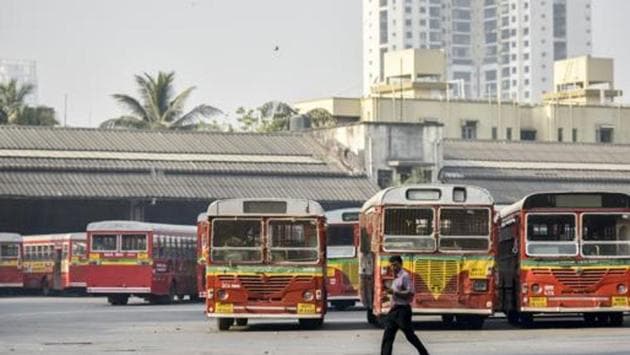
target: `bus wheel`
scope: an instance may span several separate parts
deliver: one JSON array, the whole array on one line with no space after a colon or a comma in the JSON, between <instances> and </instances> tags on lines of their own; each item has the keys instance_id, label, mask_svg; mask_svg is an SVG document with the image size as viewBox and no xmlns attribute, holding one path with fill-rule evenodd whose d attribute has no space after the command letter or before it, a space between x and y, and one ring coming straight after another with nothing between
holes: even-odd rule
<instances>
[{"instance_id":1,"label":"bus wheel","mask_svg":"<svg viewBox=\"0 0 630 355\"><path fill-rule=\"evenodd\" d=\"M511 310L513 311L510 311L506 312L506 316L509 324L513 325L515 326L519 324L519 316L518 312Z\"/></svg>"},{"instance_id":2,"label":"bus wheel","mask_svg":"<svg viewBox=\"0 0 630 355\"><path fill-rule=\"evenodd\" d=\"M584 313L583 316L585 322L587 326L594 326L595 324L596 318L595 314L591 313Z\"/></svg>"},{"instance_id":3,"label":"bus wheel","mask_svg":"<svg viewBox=\"0 0 630 355\"><path fill-rule=\"evenodd\" d=\"M609 315L605 313L601 313L596 315L596 319L597 325L605 325L608 323L609 319Z\"/></svg>"},{"instance_id":4,"label":"bus wheel","mask_svg":"<svg viewBox=\"0 0 630 355\"><path fill-rule=\"evenodd\" d=\"M610 318L610 322L612 326L622 326L624 322L624 316L623 312L617 312L613 313L610 313L609 318Z\"/></svg>"},{"instance_id":5,"label":"bus wheel","mask_svg":"<svg viewBox=\"0 0 630 355\"><path fill-rule=\"evenodd\" d=\"M454 315L448 314L446 314L441 316L442 320L442 324L446 327L448 327L452 326L455 319Z\"/></svg>"},{"instance_id":6,"label":"bus wheel","mask_svg":"<svg viewBox=\"0 0 630 355\"><path fill-rule=\"evenodd\" d=\"M342 300L340 301L331 301L331 305L337 310L342 311L346 310L346 309L355 305L355 303L354 301L346 300Z\"/></svg>"},{"instance_id":7,"label":"bus wheel","mask_svg":"<svg viewBox=\"0 0 630 355\"><path fill-rule=\"evenodd\" d=\"M111 305L115 306L122 305L126 305L128 302L129 296L127 295L110 295L112 296L108 296L108 301L110 304Z\"/></svg>"},{"instance_id":8,"label":"bus wheel","mask_svg":"<svg viewBox=\"0 0 630 355\"><path fill-rule=\"evenodd\" d=\"M323 319L319 318L321 319L299 319L299 325L304 329L306 329L311 330L320 328L323 324Z\"/></svg>"},{"instance_id":9,"label":"bus wheel","mask_svg":"<svg viewBox=\"0 0 630 355\"><path fill-rule=\"evenodd\" d=\"M242 327L247 326L248 322L248 319L246 318L237 318L236 321L236 325Z\"/></svg>"},{"instance_id":10,"label":"bus wheel","mask_svg":"<svg viewBox=\"0 0 630 355\"><path fill-rule=\"evenodd\" d=\"M521 326L526 327L524 328L529 328L533 327L534 323L534 317L532 313L519 313L519 318Z\"/></svg>"},{"instance_id":11,"label":"bus wheel","mask_svg":"<svg viewBox=\"0 0 630 355\"><path fill-rule=\"evenodd\" d=\"M478 330L483 328L483 325L485 321L485 317L477 315L467 315L463 317L463 322L466 327L470 329Z\"/></svg>"},{"instance_id":12,"label":"bus wheel","mask_svg":"<svg viewBox=\"0 0 630 355\"><path fill-rule=\"evenodd\" d=\"M229 330L229 329L232 325L234 322L234 318L217 318L217 326L220 331L224 331Z\"/></svg>"}]
</instances>

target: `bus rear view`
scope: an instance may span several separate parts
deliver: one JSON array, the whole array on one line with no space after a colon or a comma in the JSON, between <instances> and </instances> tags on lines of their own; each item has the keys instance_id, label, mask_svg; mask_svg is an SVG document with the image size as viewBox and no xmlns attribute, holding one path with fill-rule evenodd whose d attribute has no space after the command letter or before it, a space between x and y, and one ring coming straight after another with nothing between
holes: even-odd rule
<instances>
[{"instance_id":1,"label":"bus rear view","mask_svg":"<svg viewBox=\"0 0 630 355\"><path fill-rule=\"evenodd\" d=\"M209 256L206 274L207 279L206 306L207 317L216 318L219 330L228 330L234 323L244 327L250 318L279 318L298 319L302 327L311 328L321 326L326 310L325 286L324 281L326 263L325 254L325 213L317 202L301 199L231 199L212 202L208 210L209 234Z\"/></svg>"}]
</instances>

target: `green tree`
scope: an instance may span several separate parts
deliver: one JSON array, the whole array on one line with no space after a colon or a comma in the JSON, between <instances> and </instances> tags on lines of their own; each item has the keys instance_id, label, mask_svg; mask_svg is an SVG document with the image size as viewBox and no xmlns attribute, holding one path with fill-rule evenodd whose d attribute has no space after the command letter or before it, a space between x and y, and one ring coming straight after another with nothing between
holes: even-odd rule
<instances>
[{"instance_id":1,"label":"green tree","mask_svg":"<svg viewBox=\"0 0 630 355\"><path fill-rule=\"evenodd\" d=\"M297 114L297 110L285 103L277 101L270 101L263 104L259 107L255 109L247 109L243 107L239 107L236 112L241 131L266 133L273 132L285 131L289 129L289 122L291 117Z\"/></svg>"},{"instance_id":2,"label":"green tree","mask_svg":"<svg viewBox=\"0 0 630 355\"><path fill-rule=\"evenodd\" d=\"M25 125L48 126L56 126L59 122L55 118L55 113L54 109L50 107L43 106L31 107L27 106L22 109L20 113L16 119L13 123L17 125Z\"/></svg>"},{"instance_id":3,"label":"green tree","mask_svg":"<svg viewBox=\"0 0 630 355\"><path fill-rule=\"evenodd\" d=\"M15 123L26 105L25 102L26 97L33 92L34 86L30 84L19 85L17 80L13 79L3 84L0 84L0 124L10 124Z\"/></svg>"},{"instance_id":4,"label":"green tree","mask_svg":"<svg viewBox=\"0 0 630 355\"><path fill-rule=\"evenodd\" d=\"M190 87L175 95L174 84L175 72L161 72L155 77L146 73L134 76L138 89L139 99L125 94L113 94L113 98L122 106L127 109L128 113L118 118L107 120L100 125L104 128L134 128L157 129L195 129L212 127L210 119L222 114L222 111L212 106L204 104L199 105L184 114L184 105L195 87Z\"/></svg>"},{"instance_id":5,"label":"green tree","mask_svg":"<svg viewBox=\"0 0 630 355\"><path fill-rule=\"evenodd\" d=\"M336 120L328 110L321 108L317 108L309 111L305 114L310 118L311 123L311 127L316 128L322 128L333 127L337 124Z\"/></svg>"}]
</instances>

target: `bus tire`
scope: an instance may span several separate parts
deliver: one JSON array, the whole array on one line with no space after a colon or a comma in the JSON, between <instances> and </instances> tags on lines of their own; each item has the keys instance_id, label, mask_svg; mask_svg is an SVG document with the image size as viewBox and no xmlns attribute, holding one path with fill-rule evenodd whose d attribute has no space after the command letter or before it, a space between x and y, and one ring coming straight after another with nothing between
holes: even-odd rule
<instances>
[{"instance_id":1,"label":"bus tire","mask_svg":"<svg viewBox=\"0 0 630 355\"><path fill-rule=\"evenodd\" d=\"M236 320L235 322L237 326L241 326L242 327L247 326L248 322L248 319L246 318L236 318Z\"/></svg>"},{"instance_id":2,"label":"bus tire","mask_svg":"<svg viewBox=\"0 0 630 355\"><path fill-rule=\"evenodd\" d=\"M108 303L113 306L125 305L128 304L129 295L125 295L115 294L117 295L112 295L108 296Z\"/></svg>"},{"instance_id":3,"label":"bus tire","mask_svg":"<svg viewBox=\"0 0 630 355\"><path fill-rule=\"evenodd\" d=\"M445 314L441 316L443 326L448 327L452 326L454 322L455 318L455 316L451 314Z\"/></svg>"},{"instance_id":4,"label":"bus tire","mask_svg":"<svg viewBox=\"0 0 630 355\"><path fill-rule=\"evenodd\" d=\"M355 301L347 300L340 300L338 301L331 301L331 305L337 310L339 311L343 311L355 305Z\"/></svg>"},{"instance_id":5,"label":"bus tire","mask_svg":"<svg viewBox=\"0 0 630 355\"><path fill-rule=\"evenodd\" d=\"M519 313L519 321L522 327L527 328L532 328L534 325L534 317L532 313L521 313L523 312Z\"/></svg>"},{"instance_id":6,"label":"bus tire","mask_svg":"<svg viewBox=\"0 0 630 355\"><path fill-rule=\"evenodd\" d=\"M624 316L623 312L613 312L615 313L610 313L609 317L610 319L610 323L611 325L616 327L623 326L624 320Z\"/></svg>"},{"instance_id":7,"label":"bus tire","mask_svg":"<svg viewBox=\"0 0 630 355\"><path fill-rule=\"evenodd\" d=\"M466 328L474 330L478 330L482 329L485 321L485 317L477 315L468 315L464 316L458 316L458 318L463 318L462 320Z\"/></svg>"},{"instance_id":8,"label":"bus tire","mask_svg":"<svg viewBox=\"0 0 630 355\"><path fill-rule=\"evenodd\" d=\"M221 331L227 331L232 326L234 322L234 318L217 318L217 328Z\"/></svg>"},{"instance_id":9,"label":"bus tire","mask_svg":"<svg viewBox=\"0 0 630 355\"><path fill-rule=\"evenodd\" d=\"M322 327L323 323L323 318L315 319L301 319L303 318L299 319L299 324L301 328L309 330L313 330Z\"/></svg>"},{"instance_id":10,"label":"bus tire","mask_svg":"<svg viewBox=\"0 0 630 355\"><path fill-rule=\"evenodd\" d=\"M520 319L519 315L517 311L509 310L511 311L505 312L507 313L506 316L509 324L516 326L519 325L519 321Z\"/></svg>"},{"instance_id":11,"label":"bus tire","mask_svg":"<svg viewBox=\"0 0 630 355\"><path fill-rule=\"evenodd\" d=\"M596 315L596 321L597 325L604 326L608 324L609 320L609 314L605 313L600 313Z\"/></svg>"},{"instance_id":12,"label":"bus tire","mask_svg":"<svg viewBox=\"0 0 630 355\"><path fill-rule=\"evenodd\" d=\"M596 315L592 313L584 313L583 316L585 322L587 326L594 326L596 322Z\"/></svg>"}]
</instances>

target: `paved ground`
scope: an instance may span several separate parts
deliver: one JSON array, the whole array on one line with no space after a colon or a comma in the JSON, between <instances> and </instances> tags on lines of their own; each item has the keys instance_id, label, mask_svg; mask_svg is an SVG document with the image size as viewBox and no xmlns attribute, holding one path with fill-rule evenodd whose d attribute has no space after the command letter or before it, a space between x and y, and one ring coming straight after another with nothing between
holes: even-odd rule
<instances>
[{"instance_id":1,"label":"paved ground","mask_svg":"<svg viewBox=\"0 0 630 355\"><path fill-rule=\"evenodd\" d=\"M183 304L159 306L148 305L134 298L129 306L111 307L101 298L65 297L61 298L28 297L0 298L0 353L92 353L96 352L119 353L139 352L272 355L279 354L377 354L382 331L365 324L363 311L330 312L323 329L315 331L299 330L295 321L254 321L248 328L236 328L226 332L218 332L214 323L204 319L201 304ZM503 319L491 319L482 331L468 331L443 328L436 317L419 317L415 323L419 335L433 354L630 354L630 318L626 318L627 328L586 328L581 321L554 318L544 320L534 329L519 329L511 326ZM395 344L395 354L414 354L400 333Z\"/></svg>"}]
</instances>

